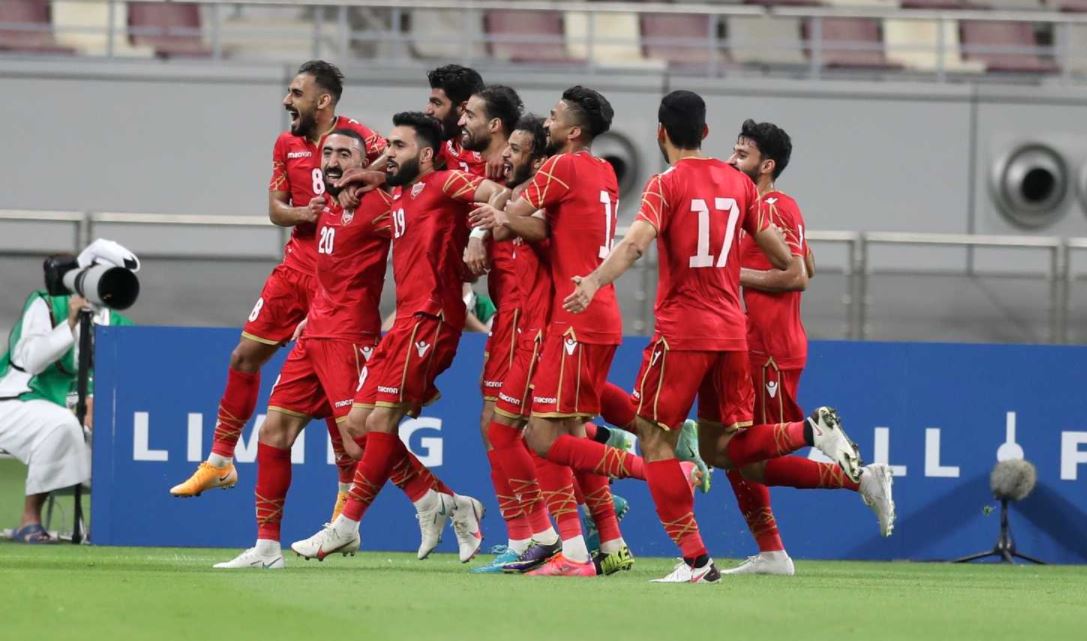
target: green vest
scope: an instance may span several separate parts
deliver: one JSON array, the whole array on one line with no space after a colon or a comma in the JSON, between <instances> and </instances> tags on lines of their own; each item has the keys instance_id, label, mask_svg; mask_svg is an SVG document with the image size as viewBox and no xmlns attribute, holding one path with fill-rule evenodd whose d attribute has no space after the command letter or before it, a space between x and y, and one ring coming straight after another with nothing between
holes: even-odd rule
<instances>
[{"instance_id":1,"label":"green vest","mask_svg":"<svg viewBox=\"0 0 1087 641\"><path fill-rule=\"evenodd\" d=\"M78 368L75 345L63 355L51 364L42 372L29 378L25 385L26 390L17 395L20 400L43 399L64 407L70 394L75 394ZM12 367L11 352L21 339L23 319L34 302L40 298L45 301L50 311L51 325L55 327L58 323L68 318L69 295L51 296L44 290L38 290L31 293L24 304L20 317L12 329L9 337L7 350L0 359L0 380L16 375L16 369ZM133 321L110 309L108 325L131 325ZM89 393L93 393L93 372L89 380Z\"/></svg>"}]
</instances>

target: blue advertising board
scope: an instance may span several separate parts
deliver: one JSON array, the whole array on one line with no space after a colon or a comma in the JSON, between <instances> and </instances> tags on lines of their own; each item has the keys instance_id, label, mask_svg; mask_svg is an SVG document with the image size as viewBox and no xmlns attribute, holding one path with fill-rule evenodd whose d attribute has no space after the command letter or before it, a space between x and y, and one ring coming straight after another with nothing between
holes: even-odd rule
<instances>
[{"instance_id":1,"label":"blue advertising board","mask_svg":"<svg viewBox=\"0 0 1087 641\"><path fill-rule=\"evenodd\" d=\"M773 505L786 547L794 557L824 559L947 559L990 548L998 533L998 512L987 483L999 447L1014 441L1038 470L1038 484L1032 495L1012 508L1013 533L1020 550L1054 563L1087 562L1087 395L1087 347L813 341L799 399L806 409L824 404L838 407L848 433L860 446L865 460L893 465L899 521L893 538L880 538L874 516L851 491L772 489ZM208 452L229 354L238 339L237 330L155 327L98 328L91 539L98 545L249 547L255 538L254 498L256 429L285 350L264 368L258 412L245 431L236 454L240 480L236 488L186 500L170 497L168 488L187 477ZM484 336L465 335L453 367L438 380L443 399L402 426L401 436L422 461L458 492L478 497L489 507L484 529L487 544L504 543L504 530L495 501L479 433L479 382ZM336 475L324 422L313 422L293 450L293 481L284 512L284 543L312 534L328 519L336 494ZM706 542L715 556L736 557L756 552L726 480L718 470L711 493L697 497L696 510ZM362 524L363 550L415 550L420 539L412 505L391 484L382 493ZM647 488L637 480L616 481L612 489L630 500L633 508L621 528L636 555L674 556L676 551L657 520ZM618 351L611 373L613 382L629 387L638 369L645 338L628 338ZM439 549L453 551L456 543L450 531Z\"/></svg>"}]
</instances>

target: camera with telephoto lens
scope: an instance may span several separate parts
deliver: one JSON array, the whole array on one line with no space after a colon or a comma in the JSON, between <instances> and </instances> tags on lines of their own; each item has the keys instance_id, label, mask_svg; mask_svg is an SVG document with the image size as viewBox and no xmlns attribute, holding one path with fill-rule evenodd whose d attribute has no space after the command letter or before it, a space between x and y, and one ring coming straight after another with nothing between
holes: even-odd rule
<instances>
[{"instance_id":1,"label":"camera with telephoto lens","mask_svg":"<svg viewBox=\"0 0 1087 641\"><path fill-rule=\"evenodd\" d=\"M139 259L133 253L117 243L99 238L81 252L78 258L67 253L47 257L43 265L46 289L51 296L78 294L96 306L119 310L129 309L136 301L140 290L139 281L135 273L140 267Z\"/></svg>"}]
</instances>

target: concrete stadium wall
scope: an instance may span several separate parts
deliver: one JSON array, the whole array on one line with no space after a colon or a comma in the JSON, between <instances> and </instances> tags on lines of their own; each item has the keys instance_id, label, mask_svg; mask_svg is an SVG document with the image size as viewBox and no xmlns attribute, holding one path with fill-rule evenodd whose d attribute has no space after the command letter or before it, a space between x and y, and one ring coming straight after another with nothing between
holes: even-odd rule
<instances>
[{"instance_id":1,"label":"concrete stadium wall","mask_svg":"<svg viewBox=\"0 0 1087 641\"><path fill-rule=\"evenodd\" d=\"M1066 214L1050 228L1026 233L1003 218L988 193L989 166L1011 143L1042 137L1065 146L1073 174L1087 167L1087 138L1079 134L1087 91L1046 87L987 86L733 78L687 79L656 74L580 76L485 71L486 79L518 87L529 109L545 114L563 88L578 81L600 88L617 108L613 131L632 143L637 168L621 212L629 221L643 180L663 166L654 138L657 102L664 91L687 87L705 94L711 113L708 153L727 155L743 118L776 121L791 133L796 151L779 186L799 199L811 229L1087 235L1087 219L1072 190L1063 201ZM292 70L285 66L224 67L170 63L28 62L2 61L0 71L5 87L0 132L8 147L0 162L4 185L0 208L263 215L272 143L287 121L279 103ZM870 335L879 338L952 338L960 340L1007 340L1009 335L992 327L1013 326L1011 340L1043 340L1046 284L1030 278L1026 298L970 277L962 281L927 276L921 281L911 278L904 291L921 289L932 307L957 308L967 327L953 326L938 318L917 324L902 317L916 302L915 295L894 296L872 314ZM423 107L426 91L424 68L391 70L347 66L349 83L339 111L385 131L393 112ZM874 270L963 271L969 259L981 271L1040 275L1048 265L1046 253L882 248L870 256ZM212 285L185 305L164 291L157 312L133 312L149 322L178 318L197 324L237 323L251 304L266 264L207 268L173 262L171 272L243 271L250 285L216 292ZM117 227L109 233L137 250L234 252L267 256L278 238L258 232L169 233ZM807 309L816 311L808 323L818 337L842 336L842 283L832 277L814 281ZM0 248L67 246L69 239L52 227L0 225ZM842 247L816 245L823 273L840 272L846 263ZM28 279L11 275L37 273L23 261L0 274L6 300ZM631 284L622 297L629 317L641 309ZM0 301L0 327L6 327L17 302ZM163 274L163 286L177 281Z\"/></svg>"}]
</instances>

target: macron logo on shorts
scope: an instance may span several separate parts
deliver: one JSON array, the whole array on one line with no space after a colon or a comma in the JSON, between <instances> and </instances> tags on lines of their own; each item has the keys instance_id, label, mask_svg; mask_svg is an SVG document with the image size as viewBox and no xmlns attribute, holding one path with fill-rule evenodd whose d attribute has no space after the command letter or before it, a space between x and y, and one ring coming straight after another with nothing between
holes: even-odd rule
<instances>
[{"instance_id":1,"label":"macron logo on shorts","mask_svg":"<svg viewBox=\"0 0 1087 641\"><path fill-rule=\"evenodd\" d=\"M374 347L362 347L360 351L366 361L370 360L374 350Z\"/></svg>"},{"instance_id":2,"label":"macron logo on shorts","mask_svg":"<svg viewBox=\"0 0 1087 641\"><path fill-rule=\"evenodd\" d=\"M429 344L424 341L419 341L415 343L415 344L419 357L422 358L430 348L430 344Z\"/></svg>"},{"instance_id":3,"label":"macron logo on shorts","mask_svg":"<svg viewBox=\"0 0 1087 641\"><path fill-rule=\"evenodd\" d=\"M568 337L565 341L565 349L568 355L573 355L576 349L578 344L576 340Z\"/></svg>"},{"instance_id":4,"label":"macron logo on shorts","mask_svg":"<svg viewBox=\"0 0 1087 641\"><path fill-rule=\"evenodd\" d=\"M778 386L778 383L775 381L767 381L766 386L767 390L771 398L775 398Z\"/></svg>"},{"instance_id":5,"label":"macron logo on shorts","mask_svg":"<svg viewBox=\"0 0 1087 641\"><path fill-rule=\"evenodd\" d=\"M557 405L557 398L551 397L534 397L534 402L547 405Z\"/></svg>"},{"instance_id":6,"label":"macron logo on shorts","mask_svg":"<svg viewBox=\"0 0 1087 641\"><path fill-rule=\"evenodd\" d=\"M656 364L657 361L661 355L661 351L658 351L653 353L651 360L651 366Z\"/></svg>"}]
</instances>

